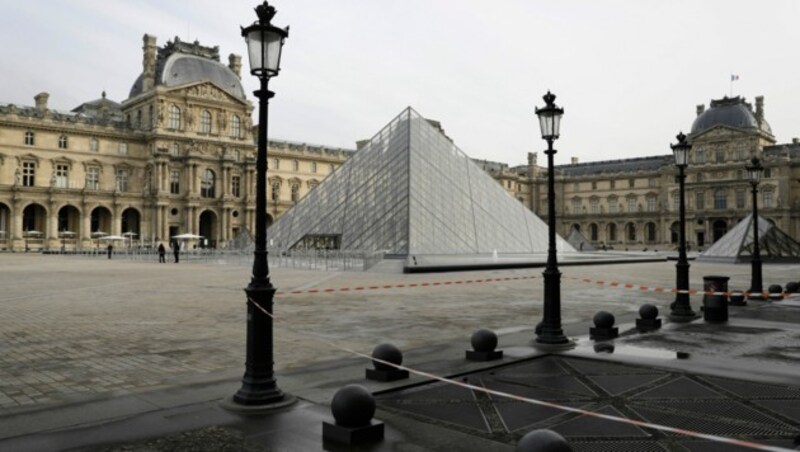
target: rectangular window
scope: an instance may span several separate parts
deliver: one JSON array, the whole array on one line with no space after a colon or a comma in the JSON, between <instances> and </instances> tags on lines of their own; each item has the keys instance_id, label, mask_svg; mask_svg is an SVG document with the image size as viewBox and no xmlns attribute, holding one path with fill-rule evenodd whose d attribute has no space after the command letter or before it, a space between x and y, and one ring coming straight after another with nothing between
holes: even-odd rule
<instances>
[{"instance_id":1,"label":"rectangular window","mask_svg":"<svg viewBox=\"0 0 800 452\"><path fill-rule=\"evenodd\" d=\"M647 198L647 211L650 212L655 212L656 210L656 198L653 196Z\"/></svg>"},{"instance_id":2,"label":"rectangular window","mask_svg":"<svg viewBox=\"0 0 800 452\"><path fill-rule=\"evenodd\" d=\"M737 191L736 192L736 207L739 209L745 208L746 192L743 190L739 190Z\"/></svg>"},{"instance_id":3,"label":"rectangular window","mask_svg":"<svg viewBox=\"0 0 800 452\"><path fill-rule=\"evenodd\" d=\"M656 179L654 178L649 178L648 181L648 187L651 188L655 188L656 186Z\"/></svg>"},{"instance_id":4,"label":"rectangular window","mask_svg":"<svg viewBox=\"0 0 800 452\"><path fill-rule=\"evenodd\" d=\"M581 200L579 199L574 199L572 202L572 206L573 214L580 214L581 212Z\"/></svg>"},{"instance_id":5,"label":"rectangular window","mask_svg":"<svg viewBox=\"0 0 800 452\"><path fill-rule=\"evenodd\" d=\"M57 164L55 171L55 186L58 188L68 188L68 177L69 169L68 165L64 164Z\"/></svg>"},{"instance_id":6,"label":"rectangular window","mask_svg":"<svg viewBox=\"0 0 800 452\"><path fill-rule=\"evenodd\" d=\"M119 146L119 155L123 155L123 156L127 155L128 150L127 143L120 143Z\"/></svg>"},{"instance_id":7,"label":"rectangular window","mask_svg":"<svg viewBox=\"0 0 800 452\"><path fill-rule=\"evenodd\" d=\"M681 192L677 191L673 194L673 206L675 212L679 211L680 207L680 193Z\"/></svg>"},{"instance_id":8,"label":"rectangular window","mask_svg":"<svg viewBox=\"0 0 800 452\"><path fill-rule=\"evenodd\" d=\"M180 194L180 170L170 170L170 194Z\"/></svg>"},{"instance_id":9,"label":"rectangular window","mask_svg":"<svg viewBox=\"0 0 800 452\"><path fill-rule=\"evenodd\" d=\"M610 189L615 189L615 180L610 180Z\"/></svg>"},{"instance_id":10,"label":"rectangular window","mask_svg":"<svg viewBox=\"0 0 800 452\"><path fill-rule=\"evenodd\" d=\"M594 214L598 214L599 212L599 201L596 199L592 199L590 202L591 213Z\"/></svg>"},{"instance_id":11,"label":"rectangular window","mask_svg":"<svg viewBox=\"0 0 800 452\"><path fill-rule=\"evenodd\" d=\"M231 179L231 192L234 197L240 197L240 176L236 175L234 175Z\"/></svg>"},{"instance_id":12,"label":"rectangular window","mask_svg":"<svg viewBox=\"0 0 800 452\"><path fill-rule=\"evenodd\" d=\"M608 201L609 209L609 213L618 213L618 203L617 199L609 199Z\"/></svg>"},{"instance_id":13,"label":"rectangular window","mask_svg":"<svg viewBox=\"0 0 800 452\"><path fill-rule=\"evenodd\" d=\"M273 161L273 169L276 170L280 169L280 159L276 158Z\"/></svg>"},{"instance_id":14,"label":"rectangular window","mask_svg":"<svg viewBox=\"0 0 800 452\"><path fill-rule=\"evenodd\" d=\"M724 163L725 161L725 150L723 149L717 149L715 152L715 159L716 163Z\"/></svg>"},{"instance_id":15,"label":"rectangular window","mask_svg":"<svg viewBox=\"0 0 800 452\"><path fill-rule=\"evenodd\" d=\"M116 176L116 187L119 192L128 192L128 180L129 174L127 169L118 169Z\"/></svg>"},{"instance_id":16,"label":"rectangular window","mask_svg":"<svg viewBox=\"0 0 800 452\"><path fill-rule=\"evenodd\" d=\"M34 162L23 162L22 179L22 185L28 187L33 187L35 183L35 179L36 165Z\"/></svg>"},{"instance_id":17,"label":"rectangular window","mask_svg":"<svg viewBox=\"0 0 800 452\"><path fill-rule=\"evenodd\" d=\"M86 189L91 190L98 190L99 186L99 168L95 167L88 167L86 175Z\"/></svg>"},{"instance_id":18,"label":"rectangular window","mask_svg":"<svg viewBox=\"0 0 800 452\"><path fill-rule=\"evenodd\" d=\"M704 192L697 192L696 195L695 203L697 211L698 210L704 210L705 208L705 202Z\"/></svg>"},{"instance_id":19,"label":"rectangular window","mask_svg":"<svg viewBox=\"0 0 800 452\"><path fill-rule=\"evenodd\" d=\"M317 173L317 163L315 162L311 162L311 172L313 173Z\"/></svg>"},{"instance_id":20,"label":"rectangular window","mask_svg":"<svg viewBox=\"0 0 800 452\"><path fill-rule=\"evenodd\" d=\"M29 146L33 146L35 142L34 137L35 137L33 132L27 131L29 132L25 132L24 139L24 141L25 145Z\"/></svg>"},{"instance_id":21,"label":"rectangular window","mask_svg":"<svg viewBox=\"0 0 800 452\"><path fill-rule=\"evenodd\" d=\"M635 186L635 179L630 179L629 178L628 183L629 188L634 188Z\"/></svg>"},{"instance_id":22,"label":"rectangular window","mask_svg":"<svg viewBox=\"0 0 800 452\"><path fill-rule=\"evenodd\" d=\"M763 194L763 207L766 208L772 208L773 206L773 192L771 191L764 191Z\"/></svg>"},{"instance_id":23,"label":"rectangular window","mask_svg":"<svg viewBox=\"0 0 800 452\"><path fill-rule=\"evenodd\" d=\"M714 193L714 209L727 209L727 196L725 192L721 190Z\"/></svg>"},{"instance_id":24,"label":"rectangular window","mask_svg":"<svg viewBox=\"0 0 800 452\"><path fill-rule=\"evenodd\" d=\"M695 156L695 163L700 164L706 163L705 162L705 154L704 150L701 149L696 151Z\"/></svg>"},{"instance_id":25,"label":"rectangular window","mask_svg":"<svg viewBox=\"0 0 800 452\"><path fill-rule=\"evenodd\" d=\"M580 184L578 182L574 182L573 185L573 190L576 192L580 190Z\"/></svg>"},{"instance_id":26,"label":"rectangular window","mask_svg":"<svg viewBox=\"0 0 800 452\"><path fill-rule=\"evenodd\" d=\"M636 212L636 199L635 197L631 197L627 199L628 207L628 212Z\"/></svg>"}]
</instances>

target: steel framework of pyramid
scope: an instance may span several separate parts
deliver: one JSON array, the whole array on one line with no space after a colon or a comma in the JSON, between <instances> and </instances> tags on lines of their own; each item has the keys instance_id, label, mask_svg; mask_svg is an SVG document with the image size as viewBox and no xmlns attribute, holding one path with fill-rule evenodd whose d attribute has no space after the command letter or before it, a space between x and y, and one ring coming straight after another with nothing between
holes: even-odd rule
<instances>
[{"instance_id":1,"label":"steel framework of pyramid","mask_svg":"<svg viewBox=\"0 0 800 452\"><path fill-rule=\"evenodd\" d=\"M698 256L698 260L705 261L734 263L743 262L750 262L752 256L754 240L752 227L753 223L752 213L742 220L709 248ZM772 223L759 215L758 220L758 230L760 254L763 261L800 261L800 244Z\"/></svg>"},{"instance_id":2,"label":"steel framework of pyramid","mask_svg":"<svg viewBox=\"0 0 800 452\"><path fill-rule=\"evenodd\" d=\"M271 226L268 233L272 248L284 250L321 243L343 250L382 251L389 255L443 254L452 255L491 253L539 253L547 251L547 225L520 202L511 197L494 179L478 166L438 129L409 107L395 118L349 159ZM557 236L557 250L562 251L576 251L564 240Z\"/></svg>"}]
</instances>

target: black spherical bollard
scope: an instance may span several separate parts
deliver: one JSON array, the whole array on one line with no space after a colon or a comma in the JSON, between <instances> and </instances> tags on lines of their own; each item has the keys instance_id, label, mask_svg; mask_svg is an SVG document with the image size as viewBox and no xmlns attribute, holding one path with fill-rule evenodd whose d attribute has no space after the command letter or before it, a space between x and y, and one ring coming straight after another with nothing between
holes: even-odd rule
<instances>
[{"instance_id":1,"label":"black spherical bollard","mask_svg":"<svg viewBox=\"0 0 800 452\"><path fill-rule=\"evenodd\" d=\"M590 329L590 338L596 340L603 340L612 339L618 336L618 328L613 326L615 322L615 318L614 315L606 311L600 311L595 314L593 320L595 327Z\"/></svg>"},{"instance_id":2,"label":"black spherical bollard","mask_svg":"<svg viewBox=\"0 0 800 452\"><path fill-rule=\"evenodd\" d=\"M639 310L640 319L636 319L636 328L641 332L656 330L662 326L662 321L658 317L659 310L655 305L649 304L643 304Z\"/></svg>"},{"instance_id":3,"label":"black spherical bollard","mask_svg":"<svg viewBox=\"0 0 800 452\"><path fill-rule=\"evenodd\" d=\"M792 281L794 282L790 282L785 285L785 290L790 293L797 293L800 289L800 283L796 282Z\"/></svg>"},{"instance_id":4,"label":"black spherical bollard","mask_svg":"<svg viewBox=\"0 0 800 452\"><path fill-rule=\"evenodd\" d=\"M735 290L730 292L729 299L729 305L738 306L743 306L747 305L747 301L745 296L742 291Z\"/></svg>"},{"instance_id":5,"label":"black spherical bollard","mask_svg":"<svg viewBox=\"0 0 800 452\"><path fill-rule=\"evenodd\" d=\"M783 299L783 289L780 285L776 284L774 284L769 286L768 290L769 294L769 299L773 301L779 301Z\"/></svg>"},{"instance_id":6,"label":"black spherical bollard","mask_svg":"<svg viewBox=\"0 0 800 452\"><path fill-rule=\"evenodd\" d=\"M370 392L364 387L359 385L352 384L339 389L334 396L331 405L331 411L335 420L337 425L348 427L361 427L369 424L375 413L376 405L374 398Z\"/></svg>"},{"instance_id":7,"label":"black spherical bollard","mask_svg":"<svg viewBox=\"0 0 800 452\"><path fill-rule=\"evenodd\" d=\"M601 328L612 328L615 322L615 318L614 315L606 311L599 311L593 316L593 321L596 327Z\"/></svg>"},{"instance_id":8,"label":"black spherical bollard","mask_svg":"<svg viewBox=\"0 0 800 452\"><path fill-rule=\"evenodd\" d=\"M572 452L573 450L562 436L551 430L541 429L532 431L523 436L517 444L516 451L519 452Z\"/></svg>"},{"instance_id":9,"label":"black spherical bollard","mask_svg":"<svg viewBox=\"0 0 800 452\"><path fill-rule=\"evenodd\" d=\"M374 348L371 357L385 362L373 360L374 369L366 369L366 379L386 382L409 378L409 371L399 369L387 363L401 365L403 361L403 356L401 351L395 345L388 343L378 345Z\"/></svg>"},{"instance_id":10,"label":"black spherical bollard","mask_svg":"<svg viewBox=\"0 0 800 452\"><path fill-rule=\"evenodd\" d=\"M403 360L402 352L395 346L389 343L385 343L379 345L374 348L371 357L394 364L401 365ZM395 367L385 363L373 360L374 367L378 370L392 370L396 369Z\"/></svg>"},{"instance_id":11,"label":"black spherical bollard","mask_svg":"<svg viewBox=\"0 0 800 452\"><path fill-rule=\"evenodd\" d=\"M493 331L485 329L480 329L473 333L471 337L471 344L474 350L466 350L466 359L472 361L487 361L499 359L503 357L503 352L494 349L497 347L498 341L497 335Z\"/></svg>"},{"instance_id":12,"label":"black spherical bollard","mask_svg":"<svg viewBox=\"0 0 800 452\"><path fill-rule=\"evenodd\" d=\"M492 331L485 329L480 329L473 333L471 337L471 344L474 350L486 352L487 351L492 351L496 348L498 341L497 335Z\"/></svg>"},{"instance_id":13,"label":"black spherical bollard","mask_svg":"<svg viewBox=\"0 0 800 452\"><path fill-rule=\"evenodd\" d=\"M639 314L642 319L648 320L652 320L657 318L659 312L657 307L651 304L643 304L639 310Z\"/></svg>"},{"instance_id":14,"label":"black spherical bollard","mask_svg":"<svg viewBox=\"0 0 800 452\"><path fill-rule=\"evenodd\" d=\"M382 440L384 436L384 424L380 422L371 422L376 410L375 399L367 389L359 385L352 384L339 389L334 396L331 405L331 411L336 423L323 422L323 441L329 441L351 445Z\"/></svg>"}]
</instances>

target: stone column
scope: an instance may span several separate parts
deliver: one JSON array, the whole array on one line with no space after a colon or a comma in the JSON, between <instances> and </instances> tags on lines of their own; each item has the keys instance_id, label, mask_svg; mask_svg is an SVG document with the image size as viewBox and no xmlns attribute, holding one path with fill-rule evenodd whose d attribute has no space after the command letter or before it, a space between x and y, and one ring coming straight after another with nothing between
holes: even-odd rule
<instances>
[{"instance_id":1,"label":"stone column","mask_svg":"<svg viewBox=\"0 0 800 452\"><path fill-rule=\"evenodd\" d=\"M228 219L229 209L223 207L221 217L221 228L220 241L227 242L228 238Z\"/></svg>"}]
</instances>

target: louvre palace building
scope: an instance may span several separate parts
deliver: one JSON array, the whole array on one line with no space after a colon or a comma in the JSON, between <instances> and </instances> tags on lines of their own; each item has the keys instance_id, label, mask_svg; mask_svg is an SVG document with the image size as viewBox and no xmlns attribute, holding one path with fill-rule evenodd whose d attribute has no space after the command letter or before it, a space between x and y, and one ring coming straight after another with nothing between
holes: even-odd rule
<instances>
[{"instance_id":1,"label":"louvre palace building","mask_svg":"<svg viewBox=\"0 0 800 452\"><path fill-rule=\"evenodd\" d=\"M129 236L137 245L151 246L181 233L203 236L210 247L228 248L234 239L253 230L255 219L255 139L251 115L253 108L241 85L241 57L230 54L227 65L220 62L219 48L181 41L177 38L159 47L154 36L144 35L142 72L135 80L127 98L117 103L104 94L65 112L48 107L50 93L38 93L29 106L0 104L0 250L93 249L101 236ZM800 141L778 145L765 118L764 99L756 96L754 105L739 97L712 100L708 106L698 106L689 137L693 146L686 178L687 240L692 249L707 247L751 212L750 184L746 178L745 164L753 155L762 158L765 170L758 192L759 213L797 240L800 232ZM677 172L670 154L647 157L560 165L556 167L556 197L559 233L565 238L575 227L595 246L619 249L672 249L677 244L678 200ZM358 151L271 139L269 143L268 218L270 225ZM513 197L543 219L547 217L546 169L537 162L537 153L528 153L526 165L515 166L484 160L473 160ZM429 123L441 130L438 122Z\"/></svg>"}]
</instances>

